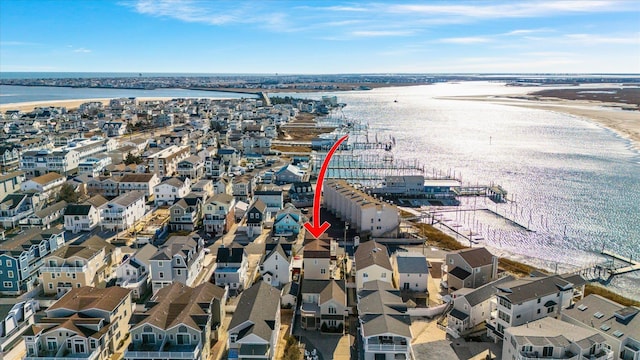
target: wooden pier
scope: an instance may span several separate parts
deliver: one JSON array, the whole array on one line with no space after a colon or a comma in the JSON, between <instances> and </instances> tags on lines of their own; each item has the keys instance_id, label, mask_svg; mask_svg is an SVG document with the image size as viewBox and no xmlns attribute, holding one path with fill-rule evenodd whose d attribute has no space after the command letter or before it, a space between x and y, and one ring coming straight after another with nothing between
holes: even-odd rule
<instances>
[{"instance_id":1,"label":"wooden pier","mask_svg":"<svg viewBox=\"0 0 640 360\"><path fill-rule=\"evenodd\" d=\"M640 270L640 262L634 260L630 257L624 257L620 255L607 250L602 249L601 254L612 259L606 263L612 264L606 268L611 276L619 275ZM618 261L622 263L620 266L616 266L614 261Z\"/></svg>"}]
</instances>

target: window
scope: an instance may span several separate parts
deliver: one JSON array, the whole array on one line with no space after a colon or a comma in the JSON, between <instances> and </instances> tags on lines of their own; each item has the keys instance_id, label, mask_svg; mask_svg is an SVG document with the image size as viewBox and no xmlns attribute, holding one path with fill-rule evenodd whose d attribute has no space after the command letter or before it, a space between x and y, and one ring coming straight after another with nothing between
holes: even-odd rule
<instances>
[{"instance_id":1,"label":"window","mask_svg":"<svg viewBox=\"0 0 640 360\"><path fill-rule=\"evenodd\" d=\"M524 345L526 346L522 346L522 351L525 352L531 352L533 351L533 347L530 345Z\"/></svg>"},{"instance_id":2,"label":"window","mask_svg":"<svg viewBox=\"0 0 640 360\"><path fill-rule=\"evenodd\" d=\"M381 278L386 278L387 276L387 275L384 271L381 275Z\"/></svg>"},{"instance_id":3,"label":"window","mask_svg":"<svg viewBox=\"0 0 640 360\"><path fill-rule=\"evenodd\" d=\"M13 283L12 282L4 281L3 283L3 287L7 288L11 288L13 287ZM52 285L53 284L49 284L51 288Z\"/></svg>"},{"instance_id":4,"label":"window","mask_svg":"<svg viewBox=\"0 0 640 360\"><path fill-rule=\"evenodd\" d=\"M554 312L554 306L552 306L547 309L547 313L551 313Z\"/></svg>"},{"instance_id":5,"label":"window","mask_svg":"<svg viewBox=\"0 0 640 360\"><path fill-rule=\"evenodd\" d=\"M7 267L11 267L11 260L6 260L6 265Z\"/></svg>"},{"instance_id":6,"label":"window","mask_svg":"<svg viewBox=\"0 0 640 360\"><path fill-rule=\"evenodd\" d=\"M549 357L553 355L553 347L548 346L544 346L546 347L543 347L543 356L545 357Z\"/></svg>"},{"instance_id":7,"label":"window","mask_svg":"<svg viewBox=\"0 0 640 360\"><path fill-rule=\"evenodd\" d=\"M323 274L327 273L326 272L326 270L327 269L324 268L320 269L320 273Z\"/></svg>"},{"instance_id":8,"label":"window","mask_svg":"<svg viewBox=\"0 0 640 360\"><path fill-rule=\"evenodd\" d=\"M164 273L163 272L159 272L159 278L162 279L164 278Z\"/></svg>"},{"instance_id":9,"label":"window","mask_svg":"<svg viewBox=\"0 0 640 360\"><path fill-rule=\"evenodd\" d=\"M51 291L53 288L53 283L49 283L48 286L48 287Z\"/></svg>"},{"instance_id":10,"label":"window","mask_svg":"<svg viewBox=\"0 0 640 360\"><path fill-rule=\"evenodd\" d=\"M8 270L7 275L9 278L13 278L14 277L14 273L13 271L9 271Z\"/></svg>"},{"instance_id":11,"label":"window","mask_svg":"<svg viewBox=\"0 0 640 360\"><path fill-rule=\"evenodd\" d=\"M331 314L336 314L337 312L335 307L331 306L329 307L328 308L328 313Z\"/></svg>"},{"instance_id":12,"label":"window","mask_svg":"<svg viewBox=\"0 0 640 360\"><path fill-rule=\"evenodd\" d=\"M56 338L47 338L46 342L47 344L47 348L49 351L53 351L57 349L57 342Z\"/></svg>"},{"instance_id":13,"label":"window","mask_svg":"<svg viewBox=\"0 0 640 360\"><path fill-rule=\"evenodd\" d=\"M368 278L368 274L367 273L363 273L363 278Z\"/></svg>"}]
</instances>

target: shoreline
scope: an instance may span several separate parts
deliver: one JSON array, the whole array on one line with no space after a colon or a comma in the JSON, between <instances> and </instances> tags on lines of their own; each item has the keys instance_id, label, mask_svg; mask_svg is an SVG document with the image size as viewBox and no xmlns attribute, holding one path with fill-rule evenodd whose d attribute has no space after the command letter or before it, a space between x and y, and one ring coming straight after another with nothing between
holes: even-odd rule
<instances>
[{"instance_id":1,"label":"shoreline","mask_svg":"<svg viewBox=\"0 0 640 360\"><path fill-rule=\"evenodd\" d=\"M640 112L629 104L604 102L584 100L569 100L558 98L542 98L532 95L496 95L439 97L441 99L471 101L482 101L500 105L514 106L556 112L581 118L614 132L623 139L627 140L635 151L640 152Z\"/></svg>"}]
</instances>

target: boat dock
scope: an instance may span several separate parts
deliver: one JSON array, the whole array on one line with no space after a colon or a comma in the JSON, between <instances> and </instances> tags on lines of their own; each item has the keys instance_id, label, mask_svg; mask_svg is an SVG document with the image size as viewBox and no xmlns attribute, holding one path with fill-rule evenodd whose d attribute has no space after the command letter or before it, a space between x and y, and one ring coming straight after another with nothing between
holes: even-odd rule
<instances>
[{"instance_id":1,"label":"boat dock","mask_svg":"<svg viewBox=\"0 0 640 360\"><path fill-rule=\"evenodd\" d=\"M453 189L454 193L458 196L485 196L497 203L506 202L507 191L499 185L477 185L473 186L463 186Z\"/></svg>"},{"instance_id":2,"label":"boat dock","mask_svg":"<svg viewBox=\"0 0 640 360\"><path fill-rule=\"evenodd\" d=\"M611 264L607 269L611 276L619 275L631 272L640 270L640 262L634 260L630 257L624 257L607 250L602 249L601 254L611 259L606 262ZM617 260L620 264L614 264Z\"/></svg>"}]
</instances>

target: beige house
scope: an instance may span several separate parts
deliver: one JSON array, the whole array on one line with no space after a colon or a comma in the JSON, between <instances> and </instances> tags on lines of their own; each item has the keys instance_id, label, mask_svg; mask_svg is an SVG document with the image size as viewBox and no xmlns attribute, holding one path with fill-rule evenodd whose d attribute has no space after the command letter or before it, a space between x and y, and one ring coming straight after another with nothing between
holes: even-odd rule
<instances>
[{"instance_id":1,"label":"beige house","mask_svg":"<svg viewBox=\"0 0 640 360\"><path fill-rule=\"evenodd\" d=\"M357 249L354 255L356 271L356 289L361 290L364 283L371 281L378 280L392 284L393 280L393 269L391 265L387 247L374 241L369 241L360 244Z\"/></svg>"},{"instance_id":2,"label":"beige house","mask_svg":"<svg viewBox=\"0 0 640 360\"><path fill-rule=\"evenodd\" d=\"M494 280L497 278L498 262L498 257L493 255L484 247L478 248L470 248L456 251L450 253L445 256L445 262L443 265L443 276L446 280L449 293L464 288L477 288Z\"/></svg>"},{"instance_id":3,"label":"beige house","mask_svg":"<svg viewBox=\"0 0 640 360\"><path fill-rule=\"evenodd\" d=\"M130 291L119 287L112 287L101 289L90 287L82 287L73 289L45 311L46 317L26 331L23 336L26 347L26 360L74 358L80 358L88 360L100 360L109 359L115 352L128 333L129 323L132 313L132 305Z\"/></svg>"},{"instance_id":4,"label":"beige house","mask_svg":"<svg viewBox=\"0 0 640 360\"><path fill-rule=\"evenodd\" d=\"M42 282L45 294L50 295L54 294L61 296L72 289L84 286L98 286L111 277L115 266L119 264L123 254L120 249L99 237L95 236L78 245L68 244L55 251L44 259L44 265L40 271L40 278Z\"/></svg>"}]
</instances>

